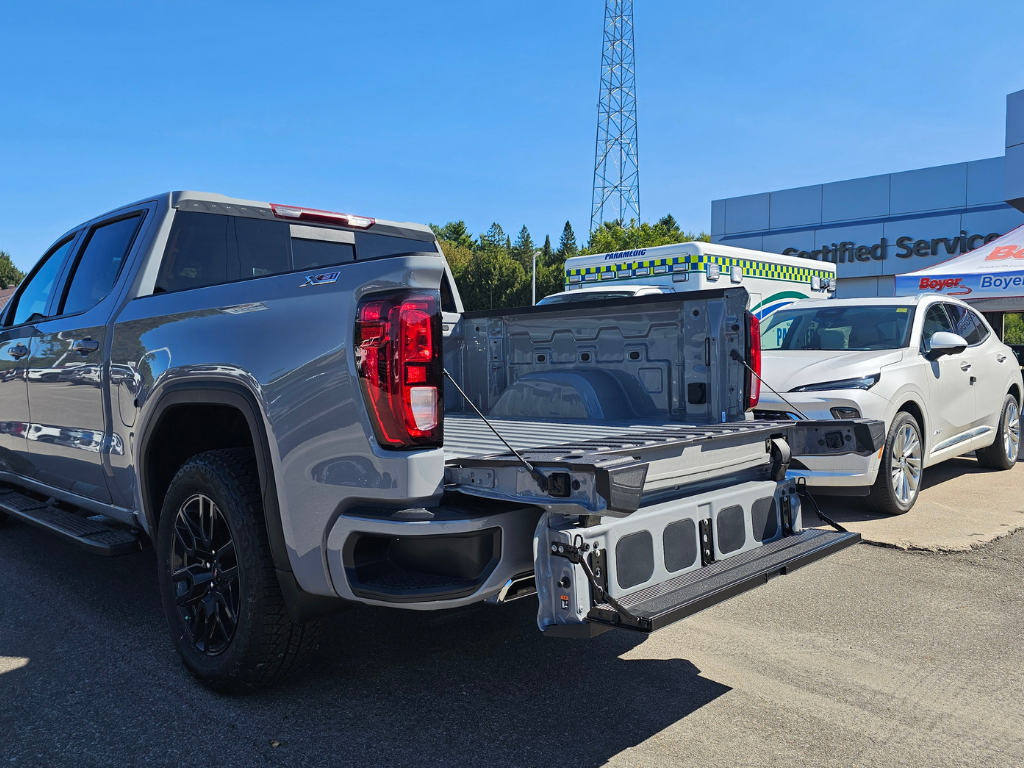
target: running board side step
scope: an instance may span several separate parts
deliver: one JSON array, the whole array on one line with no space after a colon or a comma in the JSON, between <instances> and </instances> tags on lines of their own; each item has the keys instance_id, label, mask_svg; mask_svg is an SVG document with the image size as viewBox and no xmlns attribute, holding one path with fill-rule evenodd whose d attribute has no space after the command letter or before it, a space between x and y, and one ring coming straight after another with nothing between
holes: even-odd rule
<instances>
[{"instance_id":1,"label":"running board side step","mask_svg":"<svg viewBox=\"0 0 1024 768\"><path fill-rule=\"evenodd\" d=\"M61 509L49 501L42 501L13 489L0 489L0 512L54 534L93 553L108 556L117 556L135 553L142 549L142 543L137 533L110 525L97 518L102 516L88 517Z\"/></svg>"},{"instance_id":2,"label":"running board side step","mask_svg":"<svg viewBox=\"0 0 1024 768\"><path fill-rule=\"evenodd\" d=\"M816 529L808 529L726 559L720 560L680 576L620 598L617 602L635 618L635 623L623 621L618 612L609 604L596 605L588 612L587 621L595 624L649 633L764 584L775 576L783 575L862 541L859 533L845 533Z\"/></svg>"}]
</instances>

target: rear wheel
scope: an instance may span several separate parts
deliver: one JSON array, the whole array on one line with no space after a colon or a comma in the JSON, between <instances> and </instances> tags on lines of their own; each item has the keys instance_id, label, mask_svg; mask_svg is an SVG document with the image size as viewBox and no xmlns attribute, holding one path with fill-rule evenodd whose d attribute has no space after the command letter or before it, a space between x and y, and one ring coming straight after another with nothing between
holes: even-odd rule
<instances>
[{"instance_id":1,"label":"rear wheel","mask_svg":"<svg viewBox=\"0 0 1024 768\"><path fill-rule=\"evenodd\" d=\"M887 436L877 477L870 490L868 501L877 511L892 515L904 514L910 510L918 498L923 470L923 447L918 422L908 413L899 411L894 419Z\"/></svg>"},{"instance_id":2,"label":"rear wheel","mask_svg":"<svg viewBox=\"0 0 1024 768\"><path fill-rule=\"evenodd\" d=\"M1001 416L997 430L997 436L993 444L986 448L977 450L975 454L980 464L985 467L1000 470L1008 470L1014 466L1019 456L1021 440L1021 426L1020 422L1021 410L1020 405L1012 395L1007 395L1003 405Z\"/></svg>"},{"instance_id":3,"label":"rear wheel","mask_svg":"<svg viewBox=\"0 0 1024 768\"><path fill-rule=\"evenodd\" d=\"M210 687L223 693L246 693L273 683L309 657L320 639L322 621L299 625L289 618L271 557L253 451L232 449L207 452L193 457L176 473L164 500L157 538L158 576L163 606L177 651L189 672Z\"/></svg>"}]
</instances>

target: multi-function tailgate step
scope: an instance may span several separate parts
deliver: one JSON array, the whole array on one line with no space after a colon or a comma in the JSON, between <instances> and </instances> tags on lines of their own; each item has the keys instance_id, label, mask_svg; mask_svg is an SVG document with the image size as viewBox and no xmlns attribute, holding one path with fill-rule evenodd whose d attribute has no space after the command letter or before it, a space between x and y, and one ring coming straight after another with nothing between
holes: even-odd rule
<instances>
[{"instance_id":1,"label":"multi-function tailgate step","mask_svg":"<svg viewBox=\"0 0 1024 768\"><path fill-rule=\"evenodd\" d=\"M42 501L12 489L0 489L0 512L53 533L94 553L110 556L129 554L140 551L142 546L139 536L134 532L108 524L99 516L89 517L62 509L46 501Z\"/></svg>"},{"instance_id":2,"label":"multi-function tailgate step","mask_svg":"<svg viewBox=\"0 0 1024 768\"><path fill-rule=\"evenodd\" d=\"M587 617L591 622L646 632L651 632L765 583L773 577L784 574L858 543L861 539L861 534L809 529L759 547L620 598L617 603L637 619L637 623L622 622L612 605L604 604L593 607Z\"/></svg>"}]
</instances>

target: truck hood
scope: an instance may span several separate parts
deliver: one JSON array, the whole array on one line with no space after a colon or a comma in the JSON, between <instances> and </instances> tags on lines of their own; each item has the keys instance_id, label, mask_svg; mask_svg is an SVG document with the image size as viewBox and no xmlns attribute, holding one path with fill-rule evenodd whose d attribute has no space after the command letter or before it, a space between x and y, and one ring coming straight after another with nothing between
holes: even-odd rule
<instances>
[{"instance_id":1,"label":"truck hood","mask_svg":"<svg viewBox=\"0 0 1024 768\"><path fill-rule=\"evenodd\" d=\"M762 379L778 391L783 393L804 385L853 378L877 373L884 367L902 360L903 349L891 350L848 351L844 350L772 351L762 352Z\"/></svg>"}]
</instances>

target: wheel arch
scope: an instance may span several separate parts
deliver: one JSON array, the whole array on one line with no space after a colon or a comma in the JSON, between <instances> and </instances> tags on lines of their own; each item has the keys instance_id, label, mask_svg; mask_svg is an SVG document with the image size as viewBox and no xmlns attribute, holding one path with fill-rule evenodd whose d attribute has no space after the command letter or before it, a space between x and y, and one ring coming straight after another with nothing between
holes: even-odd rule
<instances>
[{"instance_id":1,"label":"wheel arch","mask_svg":"<svg viewBox=\"0 0 1024 768\"><path fill-rule=\"evenodd\" d=\"M910 414L917 422L920 429L920 437L922 444L922 458L925 459L927 455L928 439L927 434L927 425L924 410L920 403L913 399L906 399L896 410L894 415L903 412Z\"/></svg>"},{"instance_id":2,"label":"wheel arch","mask_svg":"<svg viewBox=\"0 0 1024 768\"><path fill-rule=\"evenodd\" d=\"M169 384L158 393L156 402L148 409L140 427L137 472L143 514L151 537L156 538L163 495L166 491L154 470L156 442L168 430L167 419L172 413L212 407L234 411L243 419L255 454L269 542L275 567L281 570L291 571L287 555L268 438L262 412L254 395L244 385L223 381L190 381ZM209 449L229 446L212 445L202 447L190 455ZM181 464L171 470L171 478Z\"/></svg>"},{"instance_id":3,"label":"wheel arch","mask_svg":"<svg viewBox=\"0 0 1024 768\"><path fill-rule=\"evenodd\" d=\"M1019 408L1022 403L1022 395L1020 387L1015 381L1008 389L1008 394L1012 395L1017 401Z\"/></svg>"}]
</instances>

